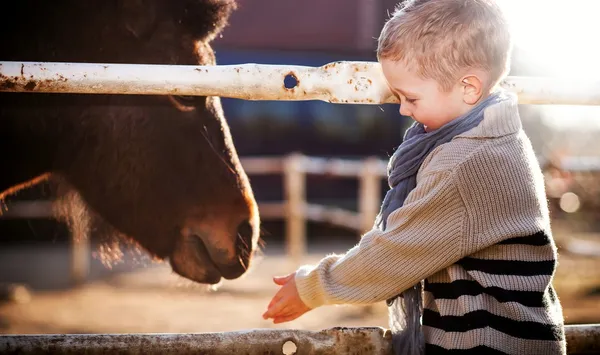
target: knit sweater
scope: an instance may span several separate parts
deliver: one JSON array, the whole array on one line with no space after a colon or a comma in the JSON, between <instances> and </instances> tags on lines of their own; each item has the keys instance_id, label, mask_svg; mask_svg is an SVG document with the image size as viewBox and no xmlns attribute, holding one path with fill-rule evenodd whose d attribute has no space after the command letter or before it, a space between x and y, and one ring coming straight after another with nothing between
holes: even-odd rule
<instances>
[{"instance_id":1,"label":"knit sweater","mask_svg":"<svg viewBox=\"0 0 600 355\"><path fill-rule=\"evenodd\" d=\"M522 129L516 99L489 106L485 111L483 121L476 127L457 136L451 141L438 147L427 156L417 175L417 185L408 196L403 206L389 214L386 231L375 228L363 235L359 243L343 255L332 254L324 258L316 265L305 265L297 270L295 278L299 294L304 303L311 308L335 304L368 304L390 299L421 280L425 280L423 326L427 354L566 354L562 309L551 282L556 268L557 251L552 237L543 176L530 142Z\"/></svg>"}]
</instances>

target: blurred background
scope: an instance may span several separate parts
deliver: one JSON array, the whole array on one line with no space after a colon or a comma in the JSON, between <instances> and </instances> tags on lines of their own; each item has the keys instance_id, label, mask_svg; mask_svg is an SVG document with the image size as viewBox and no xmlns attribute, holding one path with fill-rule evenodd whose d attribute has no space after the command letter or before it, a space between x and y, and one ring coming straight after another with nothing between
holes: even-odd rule
<instances>
[{"instance_id":1,"label":"blurred background","mask_svg":"<svg viewBox=\"0 0 600 355\"><path fill-rule=\"evenodd\" d=\"M98 256L100 247L92 234L89 266L83 278L74 283L71 266L71 237L66 227L44 216L44 201L48 199L47 186L41 185L10 197L4 203L12 213L0 217L0 333L209 332L271 327L319 330L335 326L388 326L385 304L368 307L322 307L291 323L273 325L260 318L276 288L270 277L293 270L285 248L286 220L275 213L263 219L263 255L244 279L224 283L216 288L193 285L172 274L168 265L148 260L144 253L126 249L120 261L106 266ZM545 173L548 198L551 206L553 233L559 247L559 265L555 285L564 307L565 319L568 324L600 322L600 130L600 110L596 107L522 105L520 109L524 127L532 142ZM375 61L376 37L397 1L383 0L269 0L239 0L239 6L222 35L213 42L218 64L256 63L319 66L338 60ZM346 105L312 101L296 102L223 99L223 107L240 157L284 157L292 153L360 162L373 156L384 162L401 142L404 131L413 121L399 115L397 105ZM516 39L511 76L599 76L597 42L592 37L598 30L595 1L574 1L567 10L555 2L504 0L503 4L514 23ZM312 204L359 212L360 181L356 178L340 177L329 175L307 175L305 199ZM328 253L343 252L357 242L360 233L348 225L323 221L306 221L307 252L302 256L302 263L315 262ZM258 202L278 204L286 198L283 174L249 174ZM385 179L378 179L378 193L381 197L388 188Z\"/></svg>"}]
</instances>

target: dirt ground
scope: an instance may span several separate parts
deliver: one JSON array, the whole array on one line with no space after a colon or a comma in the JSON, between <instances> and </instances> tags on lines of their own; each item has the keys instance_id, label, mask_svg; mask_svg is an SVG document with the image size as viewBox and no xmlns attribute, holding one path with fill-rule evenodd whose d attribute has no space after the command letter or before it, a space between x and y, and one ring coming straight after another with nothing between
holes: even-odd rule
<instances>
[{"instance_id":1,"label":"dirt ground","mask_svg":"<svg viewBox=\"0 0 600 355\"><path fill-rule=\"evenodd\" d=\"M337 326L376 326L387 327L387 309L383 303L368 307L346 306L327 306L312 311L292 322L276 325L262 319L261 315L277 288L271 281L271 276L291 270L293 265L286 259L280 246L270 246L248 275L241 279L225 282L216 289L193 285L172 273L167 265L147 263L141 266L130 260L111 271L94 262L90 282L76 288L65 288L68 272L66 248L25 253L24 249L0 250L0 282L14 281L20 277L32 280L32 297L27 303L5 302L0 305L0 333L10 334L55 333L134 333L211 332L232 331L253 328L287 328L317 330ZM566 323L585 323L600 322L600 292L589 292L600 285L600 257L574 257L564 253L561 258L555 285L563 303ZM310 264L330 252L342 252L352 244L311 247L306 262ZM26 275L18 271L26 268L32 269Z\"/></svg>"}]
</instances>

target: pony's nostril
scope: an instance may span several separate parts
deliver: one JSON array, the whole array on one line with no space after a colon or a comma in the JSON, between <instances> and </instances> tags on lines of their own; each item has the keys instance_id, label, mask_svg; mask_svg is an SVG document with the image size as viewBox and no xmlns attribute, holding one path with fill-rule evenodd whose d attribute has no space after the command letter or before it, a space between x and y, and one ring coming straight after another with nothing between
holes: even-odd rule
<instances>
[{"instance_id":1,"label":"pony's nostril","mask_svg":"<svg viewBox=\"0 0 600 355\"><path fill-rule=\"evenodd\" d=\"M248 251L251 247L251 245L254 231L249 221L245 220L239 224L237 230L239 237L241 238L242 244Z\"/></svg>"}]
</instances>

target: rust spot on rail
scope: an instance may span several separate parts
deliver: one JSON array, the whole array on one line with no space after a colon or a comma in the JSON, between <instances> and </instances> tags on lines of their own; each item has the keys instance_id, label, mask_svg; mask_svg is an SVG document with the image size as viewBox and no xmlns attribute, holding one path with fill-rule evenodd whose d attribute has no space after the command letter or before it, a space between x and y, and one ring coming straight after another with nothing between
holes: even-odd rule
<instances>
[{"instance_id":1,"label":"rust spot on rail","mask_svg":"<svg viewBox=\"0 0 600 355\"><path fill-rule=\"evenodd\" d=\"M13 78L0 74L0 89L5 90L7 89L10 90L14 89L16 86L16 80Z\"/></svg>"},{"instance_id":2,"label":"rust spot on rail","mask_svg":"<svg viewBox=\"0 0 600 355\"><path fill-rule=\"evenodd\" d=\"M326 64L323 68L326 70L328 70L334 68L338 65L338 62L334 62Z\"/></svg>"},{"instance_id":3,"label":"rust spot on rail","mask_svg":"<svg viewBox=\"0 0 600 355\"><path fill-rule=\"evenodd\" d=\"M293 71L291 71L285 75L284 80L283 87L286 91L294 93L296 88L300 86L300 81L297 76ZM291 79L292 83L290 84L286 83L286 81L290 81Z\"/></svg>"},{"instance_id":4,"label":"rust spot on rail","mask_svg":"<svg viewBox=\"0 0 600 355\"><path fill-rule=\"evenodd\" d=\"M31 80L27 82L27 83L24 87L25 90L32 91L34 90L36 86L36 82Z\"/></svg>"},{"instance_id":5,"label":"rust spot on rail","mask_svg":"<svg viewBox=\"0 0 600 355\"><path fill-rule=\"evenodd\" d=\"M8 76L0 74L0 90L23 91L33 91L37 89L44 88L48 88L53 86L60 82L67 82L70 80L64 76L59 74L56 79L33 80L33 75L30 75L28 81L23 72L22 76ZM20 88L23 90L18 90Z\"/></svg>"}]
</instances>

